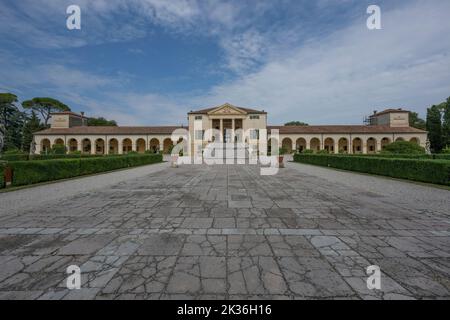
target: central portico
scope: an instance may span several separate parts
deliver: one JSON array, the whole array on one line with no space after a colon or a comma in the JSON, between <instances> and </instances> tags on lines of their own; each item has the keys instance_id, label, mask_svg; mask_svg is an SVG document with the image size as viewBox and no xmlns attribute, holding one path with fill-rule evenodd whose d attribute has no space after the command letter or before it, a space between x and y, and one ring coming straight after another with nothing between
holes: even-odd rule
<instances>
[{"instance_id":1,"label":"central portico","mask_svg":"<svg viewBox=\"0 0 450 320\"><path fill-rule=\"evenodd\" d=\"M191 144L191 150L195 150L194 144L201 144L203 149L205 144L213 142L232 143L251 143L258 140L260 130L267 128L267 113L263 111L239 107L226 103L217 107L209 108L196 111L192 111L188 113L189 127L189 133L193 140Z\"/></svg>"}]
</instances>

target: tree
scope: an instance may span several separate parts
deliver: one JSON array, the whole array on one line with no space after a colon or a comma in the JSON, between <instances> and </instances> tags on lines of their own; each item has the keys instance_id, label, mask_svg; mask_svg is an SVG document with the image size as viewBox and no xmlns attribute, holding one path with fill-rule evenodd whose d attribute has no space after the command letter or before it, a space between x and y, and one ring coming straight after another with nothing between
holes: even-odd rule
<instances>
[{"instance_id":1,"label":"tree","mask_svg":"<svg viewBox=\"0 0 450 320\"><path fill-rule=\"evenodd\" d=\"M410 126L418 129L425 130L426 128L426 124L425 120L424 120L419 117L418 113L414 112L410 112L409 115L409 120Z\"/></svg>"},{"instance_id":2,"label":"tree","mask_svg":"<svg viewBox=\"0 0 450 320\"><path fill-rule=\"evenodd\" d=\"M30 100L24 101L22 104L23 108L33 110L41 115L43 119L44 124L47 128L48 122L50 118L50 114L54 112L58 112L71 111L69 107L63 103L55 99L46 97L41 98L37 97L39 98L34 98Z\"/></svg>"},{"instance_id":3,"label":"tree","mask_svg":"<svg viewBox=\"0 0 450 320\"><path fill-rule=\"evenodd\" d=\"M445 147L450 147L450 97L448 97L444 107L442 108L444 109L443 114L442 135L442 146Z\"/></svg>"},{"instance_id":4,"label":"tree","mask_svg":"<svg viewBox=\"0 0 450 320\"><path fill-rule=\"evenodd\" d=\"M24 113L20 111L16 105L17 101L17 96L11 93L0 93L0 147L1 147L0 151L4 151L10 149L18 149L21 145L21 141L24 118Z\"/></svg>"},{"instance_id":5,"label":"tree","mask_svg":"<svg viewBox=\"0 0 450 320\"><path fill-rule=\"evenodd\" d=\"M102 117L98 117L100 118L88 118L88 126L117 126L117 122L114 120L108 120Z\"/></svg>"},{"instance_id":6,"label":"tree","mask_svg":"<svg viewBox=\"0 0 450 320\"><path fill-rule=\"evenodd\" d=\"M292 121L284 124L286 125L284 126L308 126L308 124L300 121Z\"/></svg>"},{"instance_id":7,"label":"tree","mask_svg":"<svg viewBox=\"0 0 450 320\"><path fill-rule=\"evenodd\" d=\"M426 128L428 132L428 135L430 143L431 150L435 153L441 152L443 146L442 143L442 131L441 112L439 106L433 105L432 107L427 109L427 113Z\"/></svg>"},{"instance_id":8,"label":"tree","mask_svg":"<svg viewBox=\"0 0 450 320\"><path fill-rule=\"evenodd\" d=\"M33 140L33 133L34 133L41 130L45 128L45 127L41 122L34 111L35 110L33 110L30 117L27 117L27 119L25 123L23 128L22 143L22 150L27 153L31 152L30 151L30 147Z\"/></svg>"}]
</instances>

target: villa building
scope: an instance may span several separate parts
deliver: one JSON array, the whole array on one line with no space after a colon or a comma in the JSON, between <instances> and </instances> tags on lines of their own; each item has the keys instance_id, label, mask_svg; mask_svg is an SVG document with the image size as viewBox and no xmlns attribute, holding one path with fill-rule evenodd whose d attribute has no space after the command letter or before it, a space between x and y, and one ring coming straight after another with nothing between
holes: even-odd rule
<instances>
[{"instance_id":1,"label":"villa building","mask_svg":"<svg viewBox=\"0 0 450 320\"><path fill-rule=\"evenodd\" d=\"M310 149L315 151L326 150L331 153L375 153L381 151L384 146L392 142L401 140L414 142L426 148L427 132L409 126L409 111L398 109L388 109L381 112L376 112L370 117L367 125L271 126L267 124L267 112L247 108L239 107L227 103L216 107L188 112L188 127L178 126L149 126L145 127L103 126L87 126L87 120L84 115L71 112L52 113L51 128L34 133L35 153L40 153L50 149L53 144L64 144L69 152L79 151L91 154L121 154L133 151L142 153L148 150L169 152L174 144L188 137L191 144L191 150L196 150L197 145L203 147L211 142L238 143L255 144L265 136L269 152L274 146L285 148L288 152L299 151ZM275 131L278 130L278 136L275 140ZM268 134L261 134L265 128Z\"/></svg>"}]
</instances>

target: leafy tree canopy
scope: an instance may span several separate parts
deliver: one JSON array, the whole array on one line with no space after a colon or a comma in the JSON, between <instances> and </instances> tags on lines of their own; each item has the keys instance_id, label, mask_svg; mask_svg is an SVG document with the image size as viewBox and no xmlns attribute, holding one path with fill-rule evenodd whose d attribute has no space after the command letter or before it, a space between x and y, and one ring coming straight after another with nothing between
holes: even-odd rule
<instances>
[{"instance_id":1,"label":"leafy tree canopy","mask_svg":"<svg viewBox=\"0 0 450 320\"><path fill-rule=\"evenodd\" d=\"M399 141L392 143L385 146L383 153L400 154L425 154L425 148L421 147L417 143L405 141Z\"/></svg>"},{"instance_id":2,"label":"leafy tree canopy","mask_svg":"<svg viewBox=\"0 0 450 320\"><path fill-rule=\"evenodd\" d=\"M443 115L442 134L443 134L442 141L442 145L447 148L450 149L450 96L447 100L443 109Z\"/></svg>"},{"instance_id":3,"label":"leafy tree canopy","mask_svg":"<svg viewBox=\"0 0 450 320\"><path fill-rule=\"evenodd\" d=\"M418 129L425 130L426 128L426 121L420 118L417 112L410 112L409 115L409 120L410 126Z\"/></svg>"},{"instance_id":4,"label":"leafy tree canopy","mask_svg":"<svg viewBox=\"0 0 450 320\"><path fill-rule=\"evenodd\" d=\"M89 118L88 121L88 126L117 126L117 122L114 120L108 120L102 117L98 117L100 118Z\"/></svg>"},{"instance_id":5,"label":"leafy tree canopy","mask_svg":"<svg viewBox=\"0 0 450 320\"><path fill-rule=\"evenodd\" d=\"M11 93L0 93L0 106L9 105L11 105L17 102L17 96Z\"/></svg>"},{"instance_id":6,"label":"leafy tree canopy","mask_svg":"<svg viewBox=\"0 0 450 320\"><path fill-rule=\"evenodd\" d=\"M24 101L22 104L23 108L30 109L35 111L41 115L44 121L45 126L48 126L48 122L50 118L50 114L54 112L58 112L71 111L71 109L66 105L58 100L52 98L46 97L38 97L30 100Z\"/></svg>"},{"instance_id":7,"label":"leafy tree canopy","mask_svg":"<svg viewBox=\"0 0 450 320\"><path fill-rule=\"evenodd\" d=\"M433 153L438 153L442 150L443 144L442 124L441 113L441 107L434 105L432 107L427 109L426 129L428 132L428 138L430 142L430 146Z\"/></svg>"},{"instance_id":8,"label":"leafy tree canopy","mask_svg":"<svg viewBox=\"0 0 450 320\"><path fill-rule=\"evenodd\" d=\"M300 121L292 121L284 124L286 125L284 126L308 126L308 124Z\"/></svg>"},{"instance_id":9,"label":"leafy tree canopy","mask_svg":"<svg viewBox=\"0 0 450 320\"><path fill-rule=\"evenodd\" d=\"M0 152L10 149L19 148L21 145L22 130L23 124L25 118L25 114L19 110L16 104L17 100L17 96L11 93L0 93Z\"/></svg>"}]
</instances>

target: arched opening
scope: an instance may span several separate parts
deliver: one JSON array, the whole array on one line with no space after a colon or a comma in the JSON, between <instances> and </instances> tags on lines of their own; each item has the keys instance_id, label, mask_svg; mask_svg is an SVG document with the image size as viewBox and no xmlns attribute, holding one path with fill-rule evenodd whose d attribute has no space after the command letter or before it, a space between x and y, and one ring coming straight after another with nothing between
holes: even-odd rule
<instances>
[{"instance_id":1,"label":"arched opening","mask_svg":"<svg viewBox=\"0 0 450 320\"><path fill-rule=\"evenodd\" d=\"M326 138L324 142L324 149L329 153L334 153L334 140L331 138Z\"/></svg>"},{"instance_id":2,"label":"arched opening","mask_svg":"<svg viewBox=\"0 0 450 320\"><path fill-rule=\"evenodd\" d=\"M137 140L136 143L137 152L140 153L144 153L146 149L146 143L144 139L141 138Z\"/></svg>"},{"instance_id":3,"label":"arched opening","mask_svg":"<svg viewBox=\"0 0 450 320\"><path fill-rule=\"evenodd\" d=\"M160 144L159 140L155 138L150 139L149 148L152 152L157 153L159 152Z\"/></svg>"},{"instance_id":4,"label":"arched opening","mask_svg":"<svg viewBox=\"0 0 450 320\"><path fill-rule=\"evenodd\" d=\"M376 146L377 142L376 139L375 139L371 137L367 141L367 152L368 154L372 154L376 153Z\"/></svg>"},{"instance_id":5,"label":"arched opening","mask_svg":"<svg viewBox=\"0 0 450 320\"><path fill-rule=\"evenodd\" d=\"M72 138L72 139L69 140L69 152L77 152L78 150L78 144L77 140Z\"/></svg>"},{"instance_id":6,"label":"arched opening","mask_svg":"<svg viewBox=\"0 0 450 320\"><path fill-rule=\"evenodd\" d=\"M292 140L289 138L284 138L282 141L282 148L286 150L286 152L290 154L291 152L292 154Z\"/></svg>"},{"instance_id":7,"label":"arched opening","mask_svg":"<svg viewBox=\"0 0 450 320\"><path fill-rule=\"evenodd\" d=\"M320 140L317 138L312 138L310 142L310 149L314 151L315 152L320 151Z\"/></svg>"},{"instance_id":8,"label":"arched opening","mask_svg":"<svg viewBox=\"0 0 450 320\"><path fill-rule=\"evenodd\" d=\"M395 141L397 142L401 141L405 141L403 138L399 137L398 139L397 137Z\"/></svg>"},{"instance_id":9,"label":"arched opening","mask_svg":"<svg viewBox=\"0 0 450 320\"><path fill-rule=\"evenodd\" d=\"M44 153L46 153L50 151L51 145L51 144L49 139L44 139L42 140L41 141L41 151Z\"/></svg>"},{"instance_id":10,"label":"arched opening","mask_svg":"<svg viewBox=\"0 0 450 320\"><path fill-rule=\"evenodd\" d=\"M296 144L296 148L297 152L302 153L305 149L306 151L306 140L303 138L299 138L298 140L297 138Z\"/></svg>"},{"instance_id":11,"label":"arched opening","mask_svg":"<svg viewBox=\"0 0 450 320\"><path fill-rule=\"evenodd\" d=\"M56 139L54 144L56 145L60 145L64 146L64 140L60 138Z\"/></svg>"},{"instance_id":12,"label":"arched opening","mask_svg":"<svg viewBox=\"0 0 450 320\"><path fill-rule=\"evenodd\" d=\"M83 139L82 144L82 152L86 154L90 154L91 152L91 142L90 140L86 138L87 139Z\"/></svg>"},{"instance_id":13,"label":"arched opening","mask_svg":"<svg viewBox=\"0 0 450 320\"><path fill-rule=\"evenodd\" d=\"M414 143L418 145L420 145L420 140L418 138L414 137L410 139L410 142Z\"/></svg>"},{"instance_id":14,"label":"arched opening","mask_svg":"<svg viewBox=\"0 0 450 320\"><path fill-rule=\"evenodd\" d=\"M95 141L95 153L101 155L103 155L105 152L105 143L103 139L100 138Z\"/></svg>"},{"instance_id":15,"label":"arched opening","mask_svg":"<svg viewBox=\"0 0 450 320\"><path fill-rule=\"evenodd\" d=\"M339 139L338 143L339 147L339 153L348 153L348 140L346 138L343 138Z\"/></svg>"},{"instance_id":16,"label":"arched opening","mask_svg":"<svg viewBox=\"0 0 450 320\"><path fill-rule=\"evenodd\" d=\"M132 143L131 139L127 138L123 140L122 145L123 152L124 154L128 153L132 151Z\"/></svg>"},{"instance_id":17,"label":"arched opening","mask_svg":"<svg viewBox=\"0 0 450 320\"><path fill-rule=\"evenodd\" d=\"M170 138L166 138L163 142L163 152L166 154L170 153L171 149L173 145L173 143L171 139Z\"/></svg>"},{"instance_id":18,"label":"arched opening","mask_svg":"<svg viewBox=\"0 0 450 320\"><path fill-rule=\"evenodd\" d=\"M362 153L362 140L359 138L355 138L354 140L353 138L352 147L353 153Z\"/></svg>"},{"instance_id":19,"label":"arched opening","mask_svg":"<svg viewBox=\"0 0 450 320\"><path fill-rule=\"evenodd\" d=\"M279 148L279 142L278 140L274 138L270 138L268 142L268 153L272 154L272 150L274 152L277 152Z\"/></svg>"},{"instance_id":20,"label":"arched opening","mask_svg":"<svg viewBox=\"0 0 450 320\"><path fill-rule=\"evenodd\" d=\"M385 137L385 139L384 137L381 141L381 148L383 151L385 147L391 142L390 139Z\"/></svg>"},{"instance_id":21,"label":"arched opening","mask_svg":"<svg viewBox=\"0 0 450 320\"><path fill-rule=\"evenodd\" d=\"M118 154L119 152L119 147L118 140L114 138L109 140L109 154Z\"/></svg>"}]
</instances>

